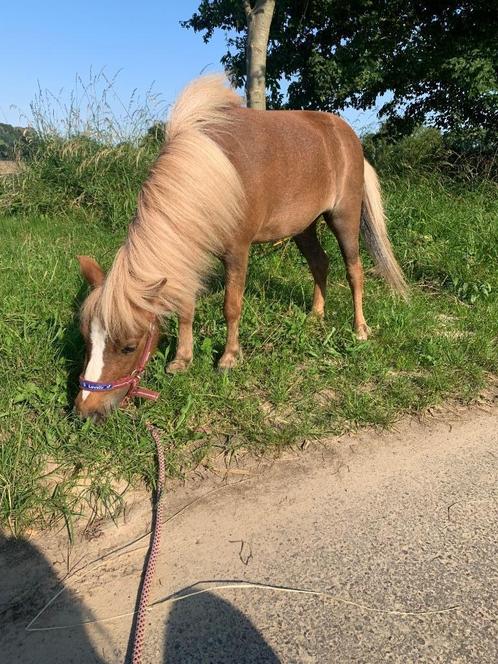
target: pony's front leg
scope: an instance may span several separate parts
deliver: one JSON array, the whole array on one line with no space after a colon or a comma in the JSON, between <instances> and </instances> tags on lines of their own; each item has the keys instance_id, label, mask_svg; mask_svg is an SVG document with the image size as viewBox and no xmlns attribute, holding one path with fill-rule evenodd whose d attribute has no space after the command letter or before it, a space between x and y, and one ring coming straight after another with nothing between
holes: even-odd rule
<instances>
[{"instance_id":1,"label":"pony's front leg","mask_svg":"<svg viewBox=\"0 0 498 664\"><path fill-rule=\"evenodd\" d=\"M237 364L242 357L239 341L239 327L246 276L249 251L249 246L246 246L231 253L225 257L224 261L225 267L225 289L224 314L227 326L227 338L224 352L218 364L219 369L224 370L232 368Z\"/></svg>"},{"instance_id":2,"label":"pony's front leg","mask_svg":"<svg viewBox=\"0 0 498 664\"><path fill-rule=\"evenodd\" d=\"M193 321L195 309L195 304L191 304L179 313L179 319L178 342L175 358L166 366L166 372L172 374L186 371L192 362L193 352Z\"/></svg>"}]
</instances>

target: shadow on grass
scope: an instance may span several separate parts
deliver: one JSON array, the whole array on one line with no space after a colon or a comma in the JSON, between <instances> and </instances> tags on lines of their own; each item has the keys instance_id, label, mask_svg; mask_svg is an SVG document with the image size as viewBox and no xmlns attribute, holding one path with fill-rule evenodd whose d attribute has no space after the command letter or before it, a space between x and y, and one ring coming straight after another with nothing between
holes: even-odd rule
<instances>
[{"instance_id":1,"label":"shadow on grass","mask_svg":"<svg viewBox=\"0 0 498 664\"><path fill-rule=\"evenodd\" d=\"M265 299L270 306L275 305L275 309L281 308L282 312L292 304L303 308L307 313L311 308L314 281L309 269L302 258L298 256L293 257L295 271L292 279L282 277L281 273L277 274L275 267L271 262L271 255L257 255L252 257L248 269L246 285L244 291L244 298ZM219 269L207 280L207 292L213 295L224 293L225 285L225 275L223 269ZM220 307L220 315L222 316L223 303ZM332 285L332 278L329 274L329 279Z\"/></svg>"},{"instance_id":2,"label":"shadow on grass","mask_svg":"<svg viewBox=\"0 0 498 664\"><path fill-rule=\"evenodd\" d=\"M221 664L278 664L280 660L261 634L247 617L230 603L209 592L174 604L167 621L165 639L163 664L207 663L214 662ZM192 588L186 588L180 595L189 593Z\"/></svg>"},{"instance_id":3,"label":"shadow on grass","mask_svg":"<svg viewBox=\"0 0 498 664\"><path fill-rule=\"evenodd\" d=\"M83 282L73 300L71 309L72 313L72 317L69 323L65 326L63 336L56 341L56 349L60 355L64 360L67 376L66 387L66 393L68 404L67 411L71 412L73 407L74 401L79 390L79 385L78 380L82 370L83 366L85 351L84 340L79 327L79 310L88 292L88 286Z\"/></svg>"},{"instance_id":4,"label":"shadow on grass","mask_svg":"<svg viewBox=\"0 0 498 664\"><path fill-rule=\"evenodd\" d=\"M34 545L25 539L8 538L0 533L0 573L2 580L0 591L0 651L4 662L21 662L25 664L65 664L69 662L77 662L81 664L105 664L105 660L97 653L89 640L82 622L94 619L93 615L76 597L72 592L65 590L36 622L32 627L37 629L71 624L76 626L69 629L59 629L47 631L25 631L26 626L62 586L50 563Z\"/></svg>"}]
</instances>

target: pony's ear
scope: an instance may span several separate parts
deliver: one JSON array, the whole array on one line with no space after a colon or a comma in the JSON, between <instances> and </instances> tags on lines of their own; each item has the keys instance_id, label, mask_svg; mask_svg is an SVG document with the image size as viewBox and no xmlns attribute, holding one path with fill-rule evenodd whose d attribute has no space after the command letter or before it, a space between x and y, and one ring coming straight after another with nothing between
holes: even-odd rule
<instances>
[{"instance_id":1,"label":"pony's ear","mask_svg":"<svg viewBox=\"0 0 498 664\"><path fill-rule=\"evenodd\" d=\"M163 278L144 289L144 299L151 301L154 301L161 298L161 292L168 280L167 278Z\"/></svg>"},{"instance_id":2,"label":"pony's ear","mask_svg":"<svg viewBox=\"0 0 498 664\"><path fill-rule=\"evenodd\" d=\"M162 300L161 297L161 293L167 281L167 278L163 278L155 284L152 288L148 289L146 299L153 304L153 306L161 307ZM150 312L145 312L147 318L150 318L151 321L155 319L156 315L157 314Z\"/></svg>"},{"instance_id":3,"label":"pony's ear","mask_svg":"<svg viewBox=\"0 0 498 664\"><path fill-rule=\"evenodd\" d=\"M162 291L167 282L167 278L163 278L155 284L153 288L151 293L153 298L159 298Z\"/></svg>"},{"instance_id":4,"label":"pony's ear","mask_svg":"<svg viewBox=\"0 0 498 664\"><path fill-rule=\"evenodd\" d=\"M157 282L157 283L152 290L152 299L156 300L160 300L161 298L161 292L166 285L167 280L168 281L166 277L164 278Z\"/></svg>"},{"instance_id":5,"label":"pony's ear","mask_svg":"<svg viewBox=\"0 0 498 664\"><path fill-rule=\"evenodd\" d=\"M80 266L81 273L90 286L94 288L103 284L105 277L105 273L96 261L92 257L86 256L76 256Z\"/></svg>"}]
</instances>

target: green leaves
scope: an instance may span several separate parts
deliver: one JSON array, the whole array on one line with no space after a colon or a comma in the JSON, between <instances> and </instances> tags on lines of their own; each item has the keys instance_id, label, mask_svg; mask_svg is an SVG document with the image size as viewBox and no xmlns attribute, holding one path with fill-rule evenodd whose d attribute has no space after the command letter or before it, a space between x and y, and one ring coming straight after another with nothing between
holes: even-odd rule
<instances>
[{"instance_id":1,"label":"green leaves","mask_svg":"<svg viewBox=\"0 0 498 664\"><path fill-rule=\"evenodd\" d=\"M479 299L486 299L492 294L492 286L488 281L480 282L471 281L469 282L457 277L455 277L450 280L451 286L459 299L474 305Z\"/></svg>"},{"instance_id":2,"label":"green leaves","mask_svg":"<svg viewBox=\"0 0 498 664\"><path fill-rule=\"evenodd\" d=\"M410 118L417 125L427 120L445 129L480 128L491 132L495 130L498 110L498 82L496 64L498 60L498 15L494 0L470 0L434 3L394 0L378 3L367 0L343 1L333 0L277 2L271 29L266 76L270 104L276 107L281 106L287 89L287 105L292 108L317 108L332 111L350 106L365 109L375 104L378 96L390 91L393 100L382 111L383 119ZM218 28L226 33L228 50L223 60L241 86L245 75L245 25L239 0L204 0L190 20L183 22L184 26L203 33L206 42Z\"/></svg>"},{"instance_id":3,"label":"green leaves","mask_svg":"<svg viewBox=\"0 0 498 664\"><path fill-rule=\"evenodd\" d=\"M39 404L42 400L44 395L42 389L32 382L27 382L29 383L24 384L21 388L17 390L12 399L12 404L26 403L30 405L35 406Z\"/></svg>"}]
</instances>

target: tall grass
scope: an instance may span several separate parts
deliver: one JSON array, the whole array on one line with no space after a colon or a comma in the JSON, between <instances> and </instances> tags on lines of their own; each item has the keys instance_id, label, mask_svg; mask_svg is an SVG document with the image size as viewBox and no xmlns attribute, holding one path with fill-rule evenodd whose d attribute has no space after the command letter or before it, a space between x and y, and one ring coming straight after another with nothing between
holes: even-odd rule
<instances>
[{"instance_id":1,"label":"tall grass","mask_svg":"<svg viewBox=\"0 0 498 664\"><path fill-rule=\"evenodd\" d=\"M97 74L91 73L87 82L77 75L73 89L66 96L62 91L56 95L49 91L40 89L31 105L29 143L26 157L17 175L0 182L0 212L30 214L72 214L78 210L101 219L113 227L127 224L135 208L136 194L158 152L163 137L162 124L167 108L161 97L149 89L143 97L134 92L125 104L118 95L116 76L110 78L102 71Z\"/></svg>"},{"instance_id":2,"label":"tall grass","mask_svg":"<svg viewBox=\"0 0 498 664\"><path fill-rule=\"evenodd\" d=\"M77 75L72 91L55 93L40 88L31 105L30 130L23 138L23 155L22 166L13 177L0 179L0 213L58 215L80 212L102 221L113 228L126 226L134 212L137 192L158 152L164 136L163 125L167 105L151 88L142 95L133 92L126 103L119 97L117 76L108 77L104 70L96 74L90 72L87 82ZM486 142L478 132L464 136L444 135L435 128L423 127L417 129L410 135L394 141L382 131L364 136L365 153L382 175L393 178L410 177L451 178L469 184L491 179L497 175L496 142Z\"/></svg>"},{"instance_id":3,"label":"tall grass","mask_svg":"<svg viewBox=\"0 0 498 664\"><path fill-rule=\"evenodd\" d=\"M66 92L62 89L56 94L47 89L39 88L30 106L29 124L40 137L58 136L64 139L71 139L81 136L90 137L104 145L115 145L125 142L138 143L151 126L165 118L166 105L160 94L155 92L152 85L142 95L135 89L126 102L122 99L118 90L119 80L119 73L109 77L104 69L95 74L91 69L87 80L76 74L73 88Z\"/></svg>"}]
</instances>

